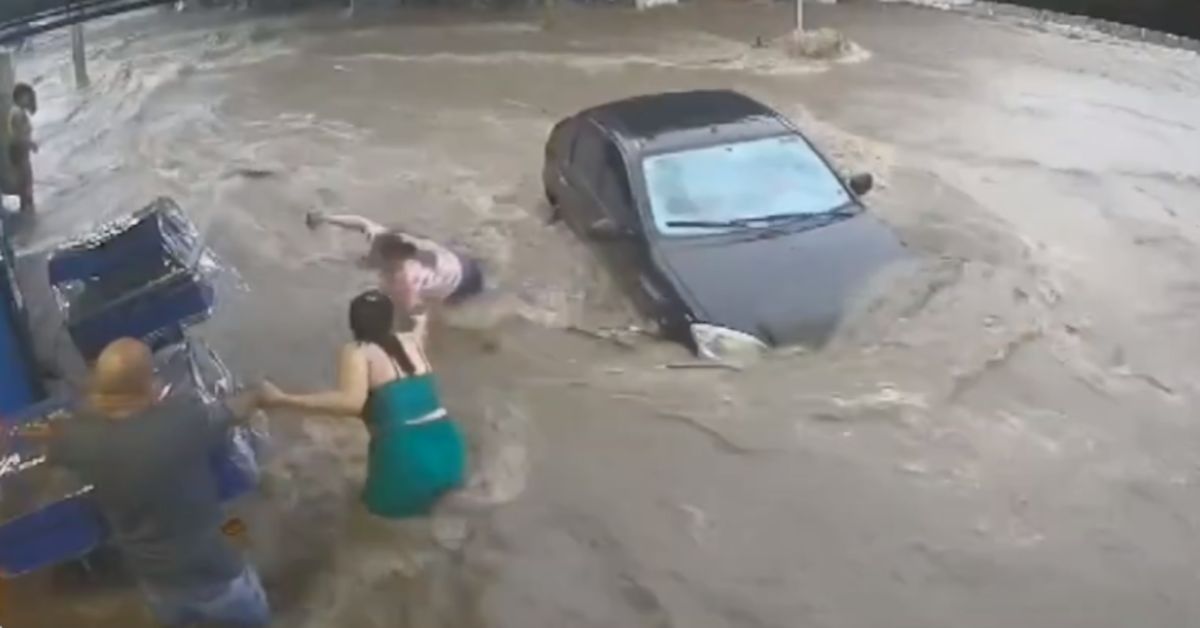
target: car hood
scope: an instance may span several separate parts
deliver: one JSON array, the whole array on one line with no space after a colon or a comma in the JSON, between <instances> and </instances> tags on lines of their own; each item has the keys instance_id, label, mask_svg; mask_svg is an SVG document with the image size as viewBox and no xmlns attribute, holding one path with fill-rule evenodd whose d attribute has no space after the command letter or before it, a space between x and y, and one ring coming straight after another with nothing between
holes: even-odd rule
<instances>
[{"instance_id":1,"label":"car hood","mask_svg":"<svg viewBox=\"0 0 1200 628\"><path fill-rule=\"evenodd\" d=\"M856 298L880 270L905 256L904 246L891 230L866 212L819 228L757 236L749 235L696 239L663 239L656 244L657 258L698 321L750 333L773 345L800 344L819 347L828 341Z\"/></svg>"}]
</instances>

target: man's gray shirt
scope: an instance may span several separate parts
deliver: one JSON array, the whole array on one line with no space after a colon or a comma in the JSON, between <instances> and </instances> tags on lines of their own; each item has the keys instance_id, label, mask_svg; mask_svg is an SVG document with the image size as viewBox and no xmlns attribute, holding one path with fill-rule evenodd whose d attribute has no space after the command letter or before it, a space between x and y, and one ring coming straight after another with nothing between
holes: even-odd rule
<instances>
[{"instance_id":1,"label":"man's gray shirt","mask_svg":"<svg viewBox=\"0 0 1200 628\"><path fill-rule=\"evenodd\" d=\"M50 459L76 473L84 482L94 487L93 498L100 507L134 575L148 586L170 588L202 587L231 581L241 573L245 563L220 532L223 516L209 456L225 436L233 417L224 406L218 414L208 409L198 398L183 396L168 399L139 414L124 418L110 419L82 412L63 422L61 431L50 447Z\"/></svg>"}]
</instances>

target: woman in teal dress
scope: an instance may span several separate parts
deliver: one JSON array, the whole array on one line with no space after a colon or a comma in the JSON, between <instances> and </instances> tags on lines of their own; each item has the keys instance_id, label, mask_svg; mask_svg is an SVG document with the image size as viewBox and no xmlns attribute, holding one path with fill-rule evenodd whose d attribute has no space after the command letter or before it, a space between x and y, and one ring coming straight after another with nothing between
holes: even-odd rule
<instances>
[{"instance_id":1,"label":"woman in teal dress","mask_svg":"<svg viewBox=\"0 0 1200 628\"><path fill-rule=\"evenodd\" d=\"M402 518L428 515L439 499L463 485L466 466L466 449L461 432L440 402L432 369L425 351L427 324L425 315L415 316L412 332L396 332L394 325L394 305L381 291L373 290L356 297L350 305L349 321L354 340L340 349L338 387L331 391L309 394L287 394L268 382L263 384L264 405L332 415L361 417L370 432L367 476L362 498L369 512L385 518Z\"/></svg>"}]
</instances>

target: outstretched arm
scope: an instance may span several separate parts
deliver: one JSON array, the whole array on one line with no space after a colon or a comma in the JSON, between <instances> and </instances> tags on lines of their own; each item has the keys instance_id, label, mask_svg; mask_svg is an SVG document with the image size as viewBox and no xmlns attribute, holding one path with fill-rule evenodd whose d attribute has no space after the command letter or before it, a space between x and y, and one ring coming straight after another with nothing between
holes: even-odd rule
<instances>
[{"instance_id":1,"label":"outstretched arm","mask_svg":"<svg viewBox=\"0 0 1200 628\"><path fill-rule=\"evenodd\" d=\"M397 228L389 228L362 216L349 214L335 214L329 215L318 212L311 212L306 215L306 222L311 229L326 224L364 234L368 239L372 239L385 232L395 233L411 243L420 249L430 251L439 251L445 247L435 241Z\"/></svg>"},{"instance_id":2,"label":"outstretched arm","mask_svg":"<svg viewBox=\"0 0 1200 628\"><path fill-rule=\"evenodd\" d=\"M382 225L362 216L347 214L328 215L314 212L307 215L306 220L310 227L314 227L326 224L361 233L371 239L389 230Z\"/></svg>"},{"instance_id":3,"label":"outstretched arm","mask_svg":"<svg viewBox=\"0 0 1200 628\"><path fill-rule=\"evenodd\" d=\"M262 404L267 407L280 407L328 414L334 416L360 416L367 399L369 387L367 361L355 345L349 344L342 348L339 358L338 385L336 389L312 394L293 394L285 393L269 382L263 382L261 396Z\"/></svg>"}]
</instances>

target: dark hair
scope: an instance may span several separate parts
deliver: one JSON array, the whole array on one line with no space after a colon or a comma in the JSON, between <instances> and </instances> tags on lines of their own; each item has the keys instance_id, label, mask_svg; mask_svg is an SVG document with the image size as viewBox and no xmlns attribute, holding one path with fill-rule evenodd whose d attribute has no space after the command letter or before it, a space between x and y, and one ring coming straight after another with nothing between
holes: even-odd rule
<instances>
[{"instance_id":1,"label":"dark hair","mask_svg":"<svg viewBox=\"0 0 1200 628\"><path fill-rule=\"evenodd\" d=\"M12 98L15 102L19 100L24 96L36 99L36 93L32 86L24 82L18 83L13 87Z\"/></svg>"},{"instance_id":2,"label":"dark hair","mask_svg":"<svg viewBox=\"0 0 1200 628\"><path fill-rule=\"evenodd\" d=\"M396 362L402 372L407 376L415 374L416 368L394 331L394 322L395 308L390 298L379 290L370 290L358 296L351 302L349 312L349 325L356 341L375 344Z\"/></svg>"},{"instance_id":3,"label":"dark hair","mask_svg":"<svg viewBox=\"0 0 1200 628\"><path fill-rule=\"evenodd\" d=\"M397 262L418 257L418 250L416 246L399 234L386 232L375 237L372 241L368 259L372 263L378 265L388 262Z\"/></svg>"}]
</instances>

